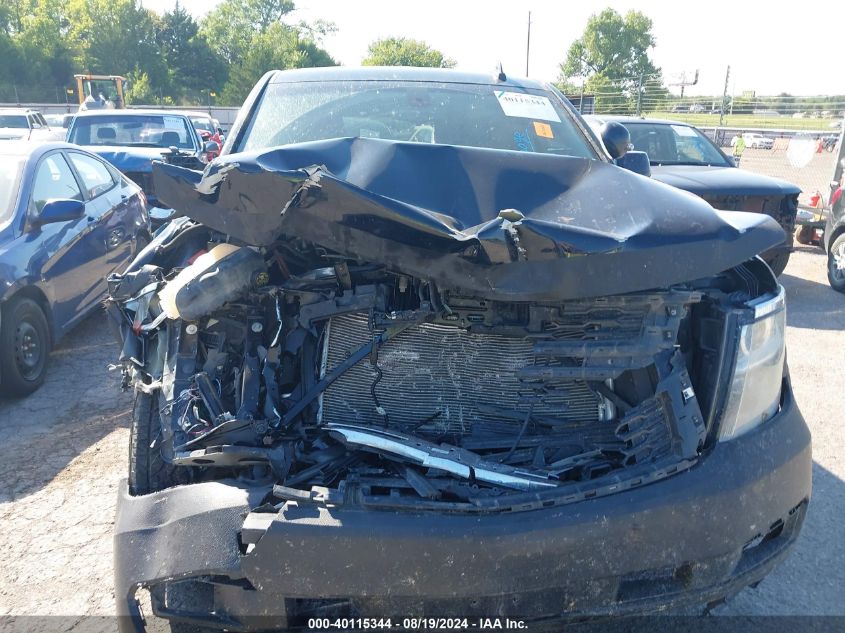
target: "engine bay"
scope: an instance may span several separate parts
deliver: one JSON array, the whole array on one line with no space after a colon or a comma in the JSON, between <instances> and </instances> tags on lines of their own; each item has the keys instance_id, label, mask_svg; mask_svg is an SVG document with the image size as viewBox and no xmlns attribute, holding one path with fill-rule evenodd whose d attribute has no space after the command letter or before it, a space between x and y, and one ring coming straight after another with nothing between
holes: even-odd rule
<instances>
[{"instance_id":1,"label":"engine bay","mask_svg":"<svg viewBox=\"0 0 845 633\"><path fill-rule=\"evenodd\" d=\"M180 473L180 483L227 479L273 484L270 506L279 507L289 500L379 508L484 512L571 502L641 485L691 467L705 448L712 397L708 367L719 366L718 345L726 310L758 292L754 275L741 268L716 277L660 290L560 302L509 302L471 296L437 286L433 281L390 271L379 265L351 260L299 239L283 238L263 248L231 244L226 236L184 217L166 226L123 275L112 277L109 310L120 332L124 386L153 399L160 418L160 434L153 440L163 459Z\"/></svg>"}]
</instances>

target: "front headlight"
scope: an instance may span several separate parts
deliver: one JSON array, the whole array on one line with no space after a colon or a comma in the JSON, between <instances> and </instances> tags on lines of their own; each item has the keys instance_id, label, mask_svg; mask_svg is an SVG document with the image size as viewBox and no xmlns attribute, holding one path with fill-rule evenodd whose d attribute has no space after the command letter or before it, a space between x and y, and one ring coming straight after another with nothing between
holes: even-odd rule
<instances>
[{"instance_id":1,"label":"front headlight","mask_svg":"<svg viewBox=\"0 0 845 633\"><path fill-rule=\"evenodd\" d=\"M730 388L720 428L719 441L731 440L748 432L774 415L779 409L785 353L785 333L786 317L785 294L783 287L779 285L777 296L768 295L749 303L749 308L753 309L753 321L741 326L735 365Z\"/></svg>"}]
</instances>

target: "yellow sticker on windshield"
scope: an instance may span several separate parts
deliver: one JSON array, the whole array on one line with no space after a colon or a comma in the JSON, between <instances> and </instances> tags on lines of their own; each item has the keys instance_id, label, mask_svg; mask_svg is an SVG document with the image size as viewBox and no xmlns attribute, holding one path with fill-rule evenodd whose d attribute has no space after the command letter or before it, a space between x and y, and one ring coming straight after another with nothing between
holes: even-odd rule
<instances>
[{"instance_id":1,"label":"yellow sticker on windshield","mask_svg":"<svg viewBox=\"0 0 845 633\"><path fill-rule=\"evenodd\" d=\"M533 124L535 133L539 137L548 138L552 139L554 137L551 126L549 124L542 122L534 121Z\"/></svg>"}]
</instances>

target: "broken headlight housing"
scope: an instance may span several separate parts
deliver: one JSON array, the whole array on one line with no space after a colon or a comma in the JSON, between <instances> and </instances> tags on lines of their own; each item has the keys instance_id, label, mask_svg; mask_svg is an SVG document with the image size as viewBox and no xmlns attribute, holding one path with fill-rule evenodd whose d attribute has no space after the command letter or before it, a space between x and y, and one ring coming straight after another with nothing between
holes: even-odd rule
<instances>
[{"instance_id":1,"label":"broken headlight housing","mask_svg":"<svg viewBox=\"0 0 845 633\"><path fill-rule=\"evenodd\" d=\"M750 431L773 416L779 409L785 353L785 333L786 317L785 294L783 286L778 286L777 295L766 295L747 304L753 311L753 320L741 326L735 365L720 429L719 440L724 441L736 438Z\"/></svg>"}]
</instances>

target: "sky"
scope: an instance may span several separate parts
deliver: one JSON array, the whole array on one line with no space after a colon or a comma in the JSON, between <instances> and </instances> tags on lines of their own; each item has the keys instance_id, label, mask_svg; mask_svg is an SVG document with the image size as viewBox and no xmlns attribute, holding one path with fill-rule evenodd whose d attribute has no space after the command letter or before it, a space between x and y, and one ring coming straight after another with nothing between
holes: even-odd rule
<instances>
[{"instance_id":1,"label":"sky","mask_svg":"<svg viewBox=\"0 0 845 633\"><path fill-rule=\"evenodd\" d=\"M323 45L334 58L344 65L357 65L366 54L368 43L379 38L401 36L422 40L458 62L457 69L490 73L500 60L507 74L525 76L528 11L532 11L531 44L528 75L536 79L554 81L571 42L580 36L590 15L611 6L622 14L634 8L652 19L656 45L651 54L669 84L685 73L688 81L699 71L698 85L686 87L685 95L715 95L723 91L727 66L731 65L728 94L756 91L757 96L786 92L797 95L845 94L845 51L841 30L845 20L845 1L772 2L712 0L696 2L653 0L613 0L573 2L562 0L297 0L293 21L322 19L336 23L338 31L324 39ZM217 4L220 0L181 0L182 5L198 19ZM174 0L143 0L144 6L160 12L172 7Z\"/></svg>"}]
</instances>

